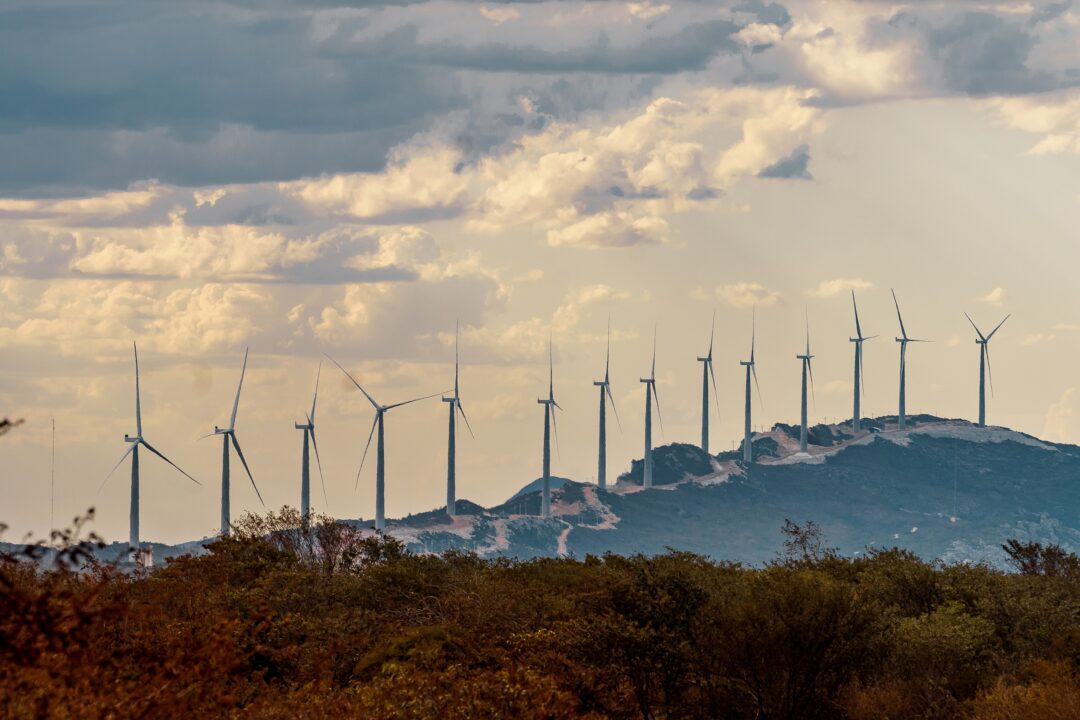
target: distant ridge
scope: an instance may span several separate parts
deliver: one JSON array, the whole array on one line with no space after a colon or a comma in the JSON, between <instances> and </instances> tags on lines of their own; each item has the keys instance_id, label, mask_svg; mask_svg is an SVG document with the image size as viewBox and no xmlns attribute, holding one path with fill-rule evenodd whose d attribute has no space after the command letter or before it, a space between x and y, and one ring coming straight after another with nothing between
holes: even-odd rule
<instances>
[{"instance_id":1,"label":"distant ridge","mask_svg":"<svg viewBox=\"0 0 1080 720\"><path fill-rule=\"evenodd\" d=\"M808 453L799 452L799 426L781 424L753 436L755 463L746 466L740 449L709 456L694 445L676 443L654 449L653 488L642 488L642 460L635 460L608 490L562 478L552 478L552 518L541 519L539 480L530 481L504 503L487 508L459 498L456 518L450 519L442 507L389 522L387 531L416 552L441 552L448 549L524 558L561 555L659 553L671 548L757 565L773 558L780 543L779 529L785 520L818 522L829 545L845 556L898 545L925 558L1006 566L1006 556L999 546L1009 538L1057 543L1080 553L1080 446L1047 442L1004 427L979 428L968 421L909 415L907 429L898 430L896 417L863 418L863 431L853 434L850 423L810 427ZM202 541L173 546L154 544L156 559L202 550ZM108 560L120 556L125 545L116 542L101 554ZM352 519L348 523L367 528L371 523Z\"/></svg>"}]
</instances>

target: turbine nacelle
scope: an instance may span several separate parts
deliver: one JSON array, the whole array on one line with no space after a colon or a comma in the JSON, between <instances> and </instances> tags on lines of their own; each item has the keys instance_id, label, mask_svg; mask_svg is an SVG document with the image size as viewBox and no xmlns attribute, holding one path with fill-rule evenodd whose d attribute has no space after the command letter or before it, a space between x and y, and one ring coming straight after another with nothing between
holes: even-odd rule
<instances>
[{"instance_id":1,"label":"turbine nacelle","mask_svg":"<svg viewBox=\"0 0 1080 720\"><path fill-rule=\"evenodd\" d=\"M124 436L124 441L130 443L138 443L142 442L142 436L130 436L126 433Z\"/></svg>"}]
</instances>

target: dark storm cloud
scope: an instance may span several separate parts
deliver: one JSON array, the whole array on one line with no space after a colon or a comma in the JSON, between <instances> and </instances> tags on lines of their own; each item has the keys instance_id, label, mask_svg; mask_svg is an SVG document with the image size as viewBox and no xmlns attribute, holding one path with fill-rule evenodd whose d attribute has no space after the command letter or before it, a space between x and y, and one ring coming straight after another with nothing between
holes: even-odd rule
<instances>
[{"instance_id":1,"label":"dark storm cloud","mask_svg":"<svg viewBox=\"0 0 1080 720\"><path fill-rule=\"evenodd\" d=\"M389 149L458 109L473 117L462 122L471 130L461 138L484 150L544 122L476 104L477 91L489 76L518 74L539 95L570 95L555 84L576 85L576 77L663 75L701 69L717 54L738 50L732 38L741 25L727 20L665 24L638 37L615 39L601 29L578 46L557 50L558 30L543 27L526 43L482 41L490 26L477 13L475 38L422 42L418 23L430 22L428 15L405 15L377 31L370 28L377 11L322 17L322 7L382 8L424 4L407 2L129 3L16 2L0 11L0 98L0 194L23 196L121 187L151 177L167 183L193 185L282 180L323 173L380 170ZM734 7L748 21L788 17L780 6L753 0ZM579 92L576 103L597 110L606 99ZM542 111L560 117L558 102ZM462 11L480 7L480 3L462 3ZM642 79L640 93L653 87Z\"/></svg>"},{"instance_id":2,"label":"dark storm cloud","mask_svg":"<svg viewBox=\"0 0 1080 720\"><path fill-rule=\"evenodd\" d=\"M1028 57L1035 44L1035 39L1026 25L984 12L971 12L962 15L946 25L931 31L928 38L931 51L940 64L946 80L952 88L970 94L1005 94L1038 92L1055 88L1058 84L1050 73L1032 70L1027 66Z\"/></svg>"},{"instance_id":3,"label":"dark storm cloud","mask_svg":"<svg viewBox=\"0 0 1080 720\"><path fill-rule=\"evenodd\" d=\"M801 145L793 150L788 156L761 170L758 174L758 178L790 179L813 180L812 176L808 169L810 158L809 148L805 145Z\"/></svg>"}]
</instances>

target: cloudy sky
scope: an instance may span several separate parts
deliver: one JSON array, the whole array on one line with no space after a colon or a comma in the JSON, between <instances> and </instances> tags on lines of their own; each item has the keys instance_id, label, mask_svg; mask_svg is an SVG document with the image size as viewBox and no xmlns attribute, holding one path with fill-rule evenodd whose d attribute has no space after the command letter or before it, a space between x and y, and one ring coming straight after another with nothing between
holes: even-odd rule
<instances>
[{"instance_id":1,"label":"cloudy sky","mask_svg":"<svg viewBox=\"0 0 1080 720\"><path fill-rule=\"evenodd\" d=\"M895 413L898 331L889 289L896 288L910 334L935 341L910 349L909 409L968 419L976 412L978 353L963 311L985 326L1014 313L994 342L990 420L1055 440L1080 441L1080 392L1073 359L1080 350L1080 312L1074 294L1080 220L1080 9L1067 2L797 0L621 1L226 0L212 1L6 0L0 13L0 414L27 420L0 442L0 516L11 539L49 528L50 419L56 427L56 523L96 506L96 529L110 539L127 536L127 468L97 490L134 430L133 341L140 343L145 437L204 483L200 488L149 456L143 462L143 537L174 542L213 533L218 517L219 446L199 437L226 421L245 346L252 351L236 428L267 504L297 504L301 421L323 351L343 362L382 403L447 389L451 380L455 320L461 322L462 398L477 437L459 440L459 494L487 505L502 500L538 474L547 338L554 337L560 441L554 472L585 481L595 478L596 396L591 382L602 374L605 326L611 316L613 387L623 432L611 427L610 466L621 470L641 454L643 387L655 324L664 442L697 440L701 355L716 310L720 421L714 420L713 447L729 449L741 430L741 358L748 354L752 308L756 303L762 404L754 424L797 420L800 347L808 314L815 353L816 421L851 416L851 289L857 292L868 342L866 411ZM316 489L316 508L344 518L373 515L373 466L354 483L372 411L336 368L324 366L318 420L329 507ZM443 504L446 405L430 400L397 410L388 418L388 514L395 516ZM236 481L233 512L260 509L252 487Z\"/></svg>"}]
</instances>

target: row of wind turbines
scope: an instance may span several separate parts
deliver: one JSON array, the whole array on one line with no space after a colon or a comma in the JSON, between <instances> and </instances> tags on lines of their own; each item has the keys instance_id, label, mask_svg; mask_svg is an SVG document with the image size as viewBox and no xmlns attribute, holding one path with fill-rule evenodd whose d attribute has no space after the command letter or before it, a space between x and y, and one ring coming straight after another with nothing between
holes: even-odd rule
<instances>
[{"instance_id":1,"label":"row of wind turbines","mask_svg":"<svg viewBox=\"0 0 1080 720\"><path fill-rule=\"evenodd\" d=\"M339 362L326 355L345 375L373 407L375 413L357 474L356 487L376 432L376 481L375 530L385 531L385 419L390 410L441 395L448 408L447 515L456 516L456 445L458 416L464 421L469 433L473 433L460 398L458 341L456 332L454 373L452 394L436 393L388 404L381 404ZM140 547L140 446L155 455L196 484L201 484L143 438L138 350L133 343L135 363L135 388L136 434L123 436L129 446L102 483L102 487L123 463L131 455L129 552L136 553ZM228 536L231 522L231 454L235 451L260 501L265 505L236 434L236 422L248 357L247 348L227 428L217 427L203 438L222 436L221 508L220 533ZM551 441L553 432L557 443L556 410L562 410L555 398L553 344L549 339L549 383L547 396L536 399L544 408L541 503L541 516L551 516ZM303 422L294 422L294 429L303 430L300 501L301 516L306 519L310 512L311 473L310 454L313 449L325 501L326 495L315 430L315 422L321 367L319 363L311 407ZM599 425L597 481L599 488L607 488L607 408L609 403L621 428L611 388L610 373L610 318L603 379L592 382L599 390ZM649 376L640 378L645 387L643 487L653 486L652 407L663 427L656 384L656 328ZM706 355L697 357L702 366L701 449L709 454L709 424L712 405L720 415L713 355L715 336L715 311ZM756 371L756 310L752 317L750 358L739 363L745 370L743 461L753 463L752 426L753 388L760 392ZM863 336L856 299L852 291L855 336L848 339L854 346L854 381L852 431L862 432L861 395L864 391L863 343L879 336ZM802 368L800 428L800 451L808 452L808 389L813 394L813 380L809 325L808 319L805 352L796 355ZM980 353L978 427L985 427L985 390L990 371L989 342L1009 317L1008 315L985 335L965 313L976 333ZM898 429L906 429L906 357L908 343L928 342L907 335L896 294L892 292L899 325L899 382Z\"/></svg>"}]
</instances>

